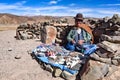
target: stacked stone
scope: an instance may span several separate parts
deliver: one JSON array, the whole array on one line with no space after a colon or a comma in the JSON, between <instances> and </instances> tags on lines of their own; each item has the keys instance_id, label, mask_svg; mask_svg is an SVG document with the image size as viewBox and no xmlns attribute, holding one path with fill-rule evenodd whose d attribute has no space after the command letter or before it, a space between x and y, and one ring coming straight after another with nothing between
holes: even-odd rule
<instances>
[{"instance_id":1,"label":"stacked stone","mask_svg":"<svg viewBox=\"0 0 120 80\"><path fill-rule=\"evenodd\" d=\"M56 20L50 20L52 21L42 23L40 30L41 42L49 44L52 43L57 43L61 45L65 44L66 40L66 37L71 27L71 25L69 25L66 21L62 20L58 20L54 21Z\"/></svg>"},{"instance_id":2,"label":"stacked stone","mask_svg":"<svg viewBox=\"0 0 120 80\"><path fill-rule=\"evenodd\" d=\"M105 39L106 37L107 41L114 42L119 42L120 40L117 38L115 37L119 37L120 33L120 18L118 14L114 14L112 18L106 17L97 21L96 26L93 31L95 37L96 37L95 41L96 39L96 42L101 41L101 38L98 38L102 36L100 35L103 34L105 35L101 35L103 36L101 37ZM106 36L107 35L109 36Z\"/></svg>"},{"instance_id":3,"label":"stacked stone","mask_svg":"<svg viewBox=\"0 0 120 80\"><path fill-rule=\"evenodd\" d=\"M22 24L19 26L18 27L16 30L16 39L20 40L21 38L22 40L29 39L36 39L36 38L41 40L41 42L46 43L57 43L62 45L66 43L67 39L66 41L66 37L68 33L73 25L68 23L66 19L61 19L63 20L55 20L57 21L53 20L45 22L29 24L25 23L26 24Z\"/></svg>"},{"instance_id":4,"label":"stacked stone","mask_svg":"<svg viewBox=\"0 0 120 80\"><path fill-rule=\"evenodd\" d=\"M93 54L89 57L91 58L89 62L90 64L89 68L87 67L88 68L86 73L81 76L81 80L101 80L106 77L108 77L117 70L120 63L120 50L119 52L120 46L120 19L119 15L115 14L112 18L106 17L102 19L88 19L83 21L90 26L93 30L93 33L95 37L95 42L99 47L99 49ZM28 35L30 36L32 40L33 39L37 36L39 36L41 41L44 43L54 43L54 42L58 43L62 45L66 43L66 37L68 33L73 26L73 25L70 24L66 22L65 23L61 21L53 21L53 20L49 22L45 22L37 24L23 24L18 27L16 31L16 35L17 39L28 39ZM58 73L58 74L55 74L57 77L59 73L60 71L59 69L55 69L55 73ZM65 72L67 75L64 74L63 76L67 78L69 74ZM71 74L70 76L72 76Z\"/></svg>"},{"instance_id":5,"label":"stacked stone","mask_svg":"<svg viewBox=\"0 0 120 80\"><path fill-rule=\"evenodd\" d=\"M107 20L107 24L105 24L109 26L104 26L102 27L106 27L104 32L105 33L101 34L100 39L101 42L98 44L100 47L101 50L102 48L101 52L103 50L102 54L105 55L101 57L104 57L111 58L111 60L112 64L117 65L119 65L120 61L119 60L120 58L118 58L120 56L119 52L120 46L120 34L119 36L120 32L120 19L119 15L115 14L112 18ZM105 18L104 21L106 20ZM116 58L117 57L117 60Z\"/></svg>"},{"instance_id":6,"label":"stacked stone","mask_svg":"<svg viewBox=\"0 0 120 80\"><path fill-rule=\"evenodd\" d=\"M60 26L56 25L55 27L57 28L57 32L56 43L61 44L59 45L63 45L66 44L67 40L66 36L67 36L69 32L72 27L71 25L66 25L68 24Z\"/></svg>"},{"instance_id":7,"label":"stacked stone","mask_svg":"<svg viewBox=\"0 0 120 80\"><path fill-rule=\"evenodd\" d=\"M95 30L94 35L95 33L95 38L99 39L96 42L99 47L99 48L95 53L90 56L91 57L90 64L90 69L87 74L85 74L80 78L83 80L102 80L102 79L106 80L103 78L108 77L108 78L114 75L111 74L118 70L118 68L120 64L120 50L119 52L120 46L120 40L119 36L120 30L119 31L120 27L120 19L119 15L115 14L112 18L108 18L108 17L103 18L103 20L98 20L97 26L96 26L94 30Z\"/></svg>"},{"instance_id":8,"label":"stacked stone","mask_svg":"<svg viewBox=\"0 0 120 80\"><path fill-rule=\"evenodd\" d=\"M40 27L41 27L40 23L32 23L34 24L22 23L24 24L20 24L16 30L16 39L19 40L23 40L30 39L39 38L40 32Z\"/></svg>"}]
</instances>

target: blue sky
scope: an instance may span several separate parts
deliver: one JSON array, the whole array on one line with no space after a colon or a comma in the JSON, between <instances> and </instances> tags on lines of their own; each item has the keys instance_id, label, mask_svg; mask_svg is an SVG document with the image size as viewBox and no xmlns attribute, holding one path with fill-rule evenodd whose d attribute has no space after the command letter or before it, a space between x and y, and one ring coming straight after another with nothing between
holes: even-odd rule
<instances>
[{"instance_id":1,"label":"blue sky","mask_svg":"<svg viewBox=\"0 0 120 80\"><path fill-rule=\"evenodd\" d=\"M120 16L120 0L0 0L0 13L9 13L19 15L26 15L30 16L39 15L43 15L60 16L74 16L78 13L84 13L82 14L86 17L101 17L101 18L106 16L110 16L110 17L114 14L119 14Z\"/></svg>"}]
</instances>

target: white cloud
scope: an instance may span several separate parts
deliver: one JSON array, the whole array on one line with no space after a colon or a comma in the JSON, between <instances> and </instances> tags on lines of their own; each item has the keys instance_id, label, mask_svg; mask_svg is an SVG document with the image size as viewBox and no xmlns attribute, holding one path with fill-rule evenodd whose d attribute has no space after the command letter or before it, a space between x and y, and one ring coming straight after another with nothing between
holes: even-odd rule
<instances>
[{"instance_id":1,"label":"white cloud","mask_svg":"<svg viewBox=\"0 0 120 80\"><path fill-rule=\"evenodd\" d=\"M68 10L72 13L83 13L84 16L89 17L95 17L102 18L100 17L110 16L110 17L114 14L120 14L120 9L106 8L76 8L78 9L73 8L72 10Z\"/></svg>"},{"instance_id":2,"label":"white cloud","mask_svg":"<svg viewBox=\"0 0 120 80\"><path fill-rule=\"evenodd\" d=\"M93 13L84 13L84 16L87 17L91 17L102 18L107 16L111 17L113 15L106 14L102 14L91 12Z\"/></svg>"},{"instance_id":3,"label":"white cloud","mask_svg":"<svg viewBox=\"0 0 120 80\"><path fill-rule=\"evenodd\" d=\"M50 1L49 5L50 4L57 4L57 1Z\"/></svg>"},{"instance_id":4,"label":"white cloud","mask_svg":"<svg viewBox=\"0 0 120 80\"><path fill-rule=\"evenodd\" d=\"M36 7L22 6L23 5L19 6L21 5L11 4L12 5L0 3L0 7L3 7L1 8L0 9L1 10L14 10L12 9L17 10L36 10L34 11L43 10L55 10L62 9L66 9L68 7L62 6L52 6L40 7Z\"/></svg>"},{"instance_id":5,"label":"white cloud","mask_svg":"<svg viewBox=\"0 0 120 80\"><path fill-rule=\"evenodd\" d=\"M120 4L103 4L100 6L120 6Z\"/></svg>"},{"instance_id":6,"label":"white cloud","mask_svg":"<svg viewBox=\"0 0 120 80\"><path fill-rule=\"evenodd\" d=\"M82 8L74 6L75 7L71 6L54 6L50 5L52 6L48 5L50 6L36 7L25 6L23 5L27 2L25 1L21 2L15 3L14 4L10 4L0 3L0 7L3 7L1 8L0 8L0 12L5 13L10 13L14 14L12 13L19 15L45 15L60 16L74 16L78 13L83 13L84 16L89 17L99 17L112 16L114 14L120 14L120 9L118 8Z\"/></svg>"},{"instance_id":7,"label":"white cloud","mask_svg":"<svg viewBox=\"0 0 120 80\"><path fill-rule=\"evenodd\" d=\"M69 11L73 12L78 13L91 12L94 10L89 8L85 8L75 9L74 8Z\"/></svg>"},{"instance_id":8,"label":"white cloud","mask_svg":"<svg viewBox=\"0 0 120 80\"><path fill-rule=\"evenodd\" d=\"M44 7L34 8L34 10L56 10L63 9L67 9L69 7L61 6L47 6L49 7Z\"/></svg>"},{"instance_id":9,"label":"white cloud","mask_svg":"<svg viewBox=\"0 0 120 80\"><path fill-rule=\"evenodd\" d=\"M75 6L76 4L75 3L71 3L70 6Z\"/></svg>"},{"instance_id":10,"label":"white cloud","mask_svg":"<svg viewBox=\"0 0 120 80\"><path fill-rule=\"evenodd\" d=\"M55 13L50 12L48 13L42 13L42 15L53 16L74 16L76 14L67 13L69 12L64 13L60 13L54 12Z\"/></svg>"},{"instance_id":11,"label":"white cloud","mask_svg":"<svg viewBox=\"0 0 120 80\"><path fill-rule=\"evenodd\" d=\"M109 11L105 10L101 10L97 12L104 14L110 14L108 15L115 14L120 14L120 11L114 11L116 10Z\"/></svg>"},{"instance_id":12,"label":"white cloud","mask_svg":"<svg viewBox=\"0 0 120 80\"><path fill-rule=\"evenodd\" d=\"M0 10L4 10L13 9L15 9L19 7L15 5L9 5L4 3L0 3L0 8L1 6Z\"/></svg>"},{"instance_id":13,"label":"white cloud","mask_svg":"<svg viewBox=\"0 0 120 80\"><path fill-rule=\"evenodd\" d=\"M15 5L22 5L26 3L28 1L23 1L15 3Z\"/></svg>"},{"instance_id":14,"label":"white cloud","mask_svg":"<svg viewBox=\"0 0 120 80\"><path fill-rule=\"evenodd\" d=\"M47 4L54 5L52 4L57 4L59 2L63 0L52 0Z\"/></svg>"},{"instance_id":15,"label":"white cloud","mask_svg":"<svg viewBox=\"0 0 120 80\"><path fill-rule=\"evenodd\" d=\"M51 1L48 3L52 5L53 4L57 4L59 2L54 0L52 1Z\"/></svg>"}]
</instances>

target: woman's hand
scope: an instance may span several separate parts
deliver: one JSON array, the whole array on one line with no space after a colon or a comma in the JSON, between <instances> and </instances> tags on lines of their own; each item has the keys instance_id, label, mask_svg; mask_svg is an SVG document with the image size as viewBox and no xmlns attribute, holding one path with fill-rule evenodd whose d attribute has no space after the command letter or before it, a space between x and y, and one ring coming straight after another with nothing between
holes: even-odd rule
<instances>
[{"instance_id":1,"label":"woman's hand","mask_svg":"<svg viewBox=\"0 0 120 80\"><path fill-rule=\"evenodd\" d=\"M75 40L70 41L73 43L71 44L75 44L76 43Z\"/></svg>"},{"instance_id":2,"label":"woman's hand","mask_svg":"<svg viewBox=\"0 0 120 80\"><path fill-rule=\"evenodd\" d=\"M79 40L78 43L80 45L82 45L84 42L84 40Z\"/></svg>"}]
</instances>

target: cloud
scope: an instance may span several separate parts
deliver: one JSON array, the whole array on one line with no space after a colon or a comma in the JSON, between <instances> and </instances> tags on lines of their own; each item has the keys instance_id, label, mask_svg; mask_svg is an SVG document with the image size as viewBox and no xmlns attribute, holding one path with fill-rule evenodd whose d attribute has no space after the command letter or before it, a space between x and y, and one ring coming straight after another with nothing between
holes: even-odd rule
<instances>
[{"instance_id":1,"label":"cloud","mask_svg":"<svg viewBox=\"0 0 120 80\"><path fill-rule=\"evenodd\" d=\"M63 0L52 0L47 4L54 5L52 4L57 4L59 2Z\"/></svg>"},{"instance_id":2,"label":"cloud","mask_svg":"<svg viewBox=\"0 0 120 80\"><path fill-rule=\"evenodd\" d=\"M1 3L0 2L0 7L3 7L1 8L0 9L1 10L5 10L16 9L20 9L21 11L21 7L23 10L23 4L27 3L25 2L27 1L20 1L22 2L18 2L13 4Z\"/></svg>"},{"instance_id":3,"label":"cloud","mask_svg":"<svg viewBox=\"0 0 120 80\"><path fill-rule=\"evenodd\" d=\"M73 9L68 11L75 14L76 13L83 13L84 16L89 17L95 17L102 18L100 17L110 16L110 17L114 14L120 14L120 9L118 8L119 9L109 8L75 8L77 9L73 8L71 8Z\"/></svg>"},{"instance_id":4,"label":"cloud","mask_svg":"<svg viewBox=\"0 0 120 80\"><path fill-rule=\"evenodd\" d=\"M68 7L62 6L53 6L39 7L32 7L20 5L18 3L18 5L16 4L12 4L8 5L10 4L0 3L0 7L3 7L1 8L0 9L1 10L11 10L9 9L14 10L12 9L17 10L36 10L34 11L38 10L36 11L41 10L55 10L62 9L66 9Z\"/></svg>"},{"instance_id":5,"label":"cloud","mask_svg":"<svg viewBox=\"0 0 120 80\"><path fill-rule=\"evenodd\" d=\"M57 4L57 1L50 1L49 4Z\"/></svg>"},{"instance_id":6,"label":"cloud","mask_svg":"<svg viewBox=\"0 0 120 80\"><path fill-rule=\"evenodd\" d=\"M26 3L28 1L23 1L15 3L15 5L22 5Z\"/></svg>"},{"instance_id":7,"label":"cloud","mask_svg":"<svg viewBox=\"0 0 120 80\"><path fill-rule=\"evenodd\" d=\"M4 3L0 3L0 7L3 7L1 8L0 9L0 10L4 10L13 9L17 9L19 7L15 5L9 5Z\"/></svg>"},{"instance_id":8,"label":"cloud","mask_svg":"<svg viewBox=\"0 0 120 80\"><path fill-rule=\"evenodd\" d=\"M74 9L70 10L72 12L78 13L91 12L94 10L89 8L84 8L76 9L72 8Z\"/></svg>"},{"instance_id":9,"label":"cloud","mask_svg":"<svg viewBox=\"0 0 120 80\"><path fill-rule=\"evenodd\" d=\"M76 4L75 3L71 3L70 6L75 6Z\"/></svg>"},{"instance_id":10,"label":"cloud","mask_svg":"<svg viewBox=\"0 0 120 80\"><path fill-rule=\"evenodd\" d=\"M65 10L69 7L61 6L51 6L39 7L35 7L23 6L23 3L17 4L20 2L13 4L0 3L0 7L3 7L1 8L0 8L0 12L5 13L10 13L14 14L12 13L19 15L24 15L28 14L33 15L31 14L36 15L41 15L39 14L44 15L41 13L45 12L43 13L51 13L48 15L53 14L57 14L54 12Z\"/></svg>"},{"instance_id":11,"label":"cloud","mask_svg":"<svg viewBox=\"0 0 120 80\"><path fill-rule=\"evenodd\" d=\"M47 13L45 12L40 13L43 15L52 16L72 16L76 15L72 13L72 14L68 12L62 13L60 13L54 12L55 13L51 12Z\"/></svg>"},{"instance_id":12,"label":"cloud","mask_svg":"<svg viewBox=\"0 0 120 80\"><path fill-rule=\"evenodd\" d=\"M60 16L74 16L78 13L83 13L84 16L89 17L99 17L112 16L114 14L120 14L120 9L118 8L106 8L108 7L102 8L87 8L79 7L75 5L76 6L69 6L71 5L67 6L54 6L50 5L41 7L32 7L23 5L27 2L25 1L21 1L23 2L18 2L13 4L1 3L0 2L0 7L3 7L1 8L0 8L0 12L5 13L10 13L14 14L12 13L19 15L34 15L32 16L37 15L45 15Z\"/></svg>"},{"instance_id":13,"label":"cloud","mask_svg":"<svg viewBox=\"0 0 120 80\"><path fill-rule=\"evenodd\" d=\"M120 4L101 4L103 5L99 5L102 6L120 6Z\"/></svg>"},{"instance_id":14,"label":"cloud","mask_svg":"<svg viewBox=\"0 0 120 80\"><path fill-rule=\"evenodd\" d=\"M51 5L56 4L62 0L53 0L48 3Z\"/></svg>"},{"instance_id":15,"label":"cloud","mask_svg":"<svg viewBox=\"0 0 120 80\"><path fill-rule=\"evenodd\" d=\"M113 11L101 10L97 12L104 14L110 14L108 15L115 14L120 14L120 12L119 11L111 10Z\"/></svg>"},{"instance_id":16,"label":"cloud","mask_svg":"<svg viewBox=\"0 0 120 80\"><path fill-rule=\"evenodd\" d=\"M61 6L47 6L49 7L44 7L34 8L34 10L57 10L62 9L60 10L64 9L67 9L69 7Z\"/></svg>"}]
</instances>

